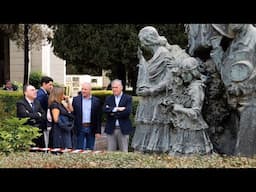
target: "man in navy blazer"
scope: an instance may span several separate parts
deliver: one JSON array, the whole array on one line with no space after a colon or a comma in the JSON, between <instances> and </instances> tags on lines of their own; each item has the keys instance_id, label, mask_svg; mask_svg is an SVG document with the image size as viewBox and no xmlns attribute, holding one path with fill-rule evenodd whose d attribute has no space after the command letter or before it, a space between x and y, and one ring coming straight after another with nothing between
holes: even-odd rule
<instances>
[{"instance_id":1,"label":"man in navy blazer","mask_svg":"<svg viewBox=\"0 0 256 192\"><path fill-rule=\"evenodd\" d=\"M76 143L76 149L81 149L92 150L94 149L95 141L95 137L98 138L101 136L101 121L102 107L100 99L96 97L91 95L91 84L86 82L81 85L83 86L82 87L81 94L73 98L73 100L72 105L74 110L73 113L75 117L75 125L73 142Z\"/></svg>"},{"instance_id":2,"label":"man in navy blazer","mask_svg":"<svg viewBox=\"0 0 256 192\"><path fill-rule=\"evenodd\" d=\"M47 119L48 100L49 94L53 87L53 80L52 78L47 76L43 76L41 79L41 87L38 89L37 94L37 101L38 99L42 107L45 112L45 118ZM47 120L43 122L42 121L42 125L44 137L45 147L48 147L49 141L50 143L50 147L52 144L52 139L49 140L51 123Z\"/></svg>"},{"instance_id":3,"label":"man in navy blazer","mask_svg":"<svg viewBox=\"0 0 256 192\"><path fill-rule=\"evenodd\" d=\"M124 93L123 92L123 86L121 80L117 79L114 79L111 84L113 95L107 97L104 104L103 109L103 110L107 115L107 119L106 124L105 131L107 135L108 150L110 151L114 151L119 150L124 152L128 152L129 138L129 134L133 131L132 124L130 119L130 115L132 111L132 97Z\"/></svg>"},{"instance_id":4,"label":"man in navy blazer","mask_svg":"<svg viewBox=\"0 0 256 192\"><path fill-rule=\"evenodd\" d=\"M41 86L39 90L38 88L37 95L37 99L39 100L41 105L45 112L47 112L48 106L48 96L50 92L50 91L53 87L53 80L52 78L47 76L43 76L41 79Z\"/></svg>"}]
</instances>

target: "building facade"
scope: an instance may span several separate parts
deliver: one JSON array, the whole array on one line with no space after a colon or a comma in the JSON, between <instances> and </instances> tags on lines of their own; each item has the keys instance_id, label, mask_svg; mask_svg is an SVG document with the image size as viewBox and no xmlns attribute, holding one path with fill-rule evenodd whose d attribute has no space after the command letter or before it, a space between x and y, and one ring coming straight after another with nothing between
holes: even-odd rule
<instances>
[{"instance_id":1,"label":"building facade","mask_svg":"<svg viewBox=\"0 0 256 192\"><path fill-rule=\"evenodd\" d=\"M53 49L49 43L44 43L43 45L38 48L34 48L29 51L29 74L32 72L40 72L44 75L45 75L49 76L53 78L55 82L61 85L65 85L67 83L65 82L66 76L66 64L65 60L63 60L54 55L53 50ZM10 60L9 58L10 66L10 79L13 83L15 81L19 82L23 82L24 70L24 50L20 48L17 47L16 43L10 40L9 49Z\"/></svg>"}]
</instances>

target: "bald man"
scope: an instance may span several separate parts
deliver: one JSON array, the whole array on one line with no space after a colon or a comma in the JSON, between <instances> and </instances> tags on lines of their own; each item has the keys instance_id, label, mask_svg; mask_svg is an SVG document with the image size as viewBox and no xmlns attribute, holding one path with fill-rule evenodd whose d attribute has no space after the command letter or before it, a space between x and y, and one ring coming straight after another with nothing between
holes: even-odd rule
<instances>
[{"instance_id":1,"label":"bald man","mask_svg":"<svg viewBox=\"0 0 256 192\"><path fill-rule=\"evenodd\" d=\"M30 85L25 85L23 89L24 97L24 98L20 100L16 103L17 111L17 117L20 118L29 118L26 124L30 125L34 127L38 127L40 129L40 133L43 133L43 124L46 120L45 112L41 106L40 102L37 99L36 101L37 93L37 92L34 86ZM41 136L34 140L33 141L36 145L36 147L44 147L44 145L43 134Z\"/></svg>"}]
</instances>

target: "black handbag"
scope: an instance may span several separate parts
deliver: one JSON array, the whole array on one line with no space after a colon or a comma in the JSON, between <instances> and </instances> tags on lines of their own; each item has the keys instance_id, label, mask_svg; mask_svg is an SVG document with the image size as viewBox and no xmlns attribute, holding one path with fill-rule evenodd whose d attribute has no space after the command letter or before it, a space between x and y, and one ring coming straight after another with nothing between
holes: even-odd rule
<instances>
[{"instance_id":1,"label":"black handbag","mask_svg":"<svg viewBox=\"0 0 256 192\"><path fill-rule=\"evenodd\" d=\"M66 131L71 131L73 129L74 125L74 119L71 117L64 115L59 115L59 117L58 124L60 128L65 130Z\"/></svg>"}]
</instances>

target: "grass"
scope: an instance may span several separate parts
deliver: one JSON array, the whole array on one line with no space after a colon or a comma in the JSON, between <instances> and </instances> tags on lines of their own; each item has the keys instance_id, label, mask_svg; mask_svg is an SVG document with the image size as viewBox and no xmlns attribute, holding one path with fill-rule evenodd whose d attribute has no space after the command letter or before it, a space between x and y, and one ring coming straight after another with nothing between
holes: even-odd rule
<instances>
[{"instance_id":1,"label":"grass","mask_svg":"<svg viewBox=\"0 0 256 192\"><path fill-rule=\"evenodd\" d=\"M126 153L118 152L103 152L98 153L94 153L90 152L85 154L78 154L66 153L57 155L49 153L37 152L32 152L12 153L8 155L0 154L0 168L256 168L256 158L235 157L229 156L220 156L216 154L208 156L200 156L178 157L172 157L165 154L158 155L156 154L144 154L133 152Z\"/></svg>"}]
</instances>

